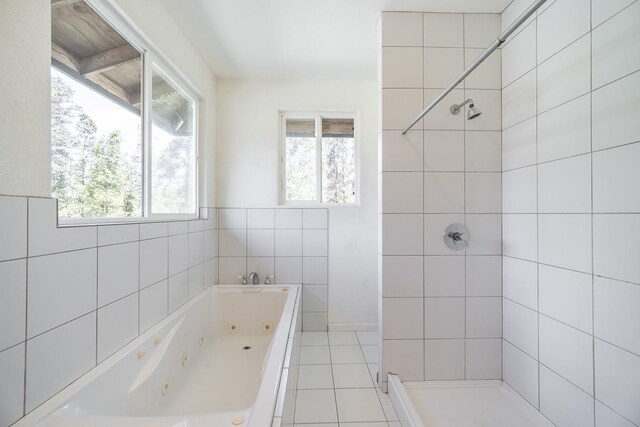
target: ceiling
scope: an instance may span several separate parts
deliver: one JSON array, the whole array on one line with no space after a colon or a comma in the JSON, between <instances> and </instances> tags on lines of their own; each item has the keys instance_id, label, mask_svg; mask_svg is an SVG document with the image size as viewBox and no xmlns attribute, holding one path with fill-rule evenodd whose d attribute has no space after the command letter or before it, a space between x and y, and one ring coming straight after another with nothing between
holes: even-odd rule
<instances>
[{"instance_id":1,"label":"ceiling","mask_svg":"<svg viewBox=\"0 0 640 427\"><path fill-rule=\"evenodd\" d=\"M222 79L261 79L350 80L376 80L376 22L381 11L411 11L501 13L512 0L189 0L161 0L183 32L192 42L216 76Z\"/></svg>"}]
</instances>

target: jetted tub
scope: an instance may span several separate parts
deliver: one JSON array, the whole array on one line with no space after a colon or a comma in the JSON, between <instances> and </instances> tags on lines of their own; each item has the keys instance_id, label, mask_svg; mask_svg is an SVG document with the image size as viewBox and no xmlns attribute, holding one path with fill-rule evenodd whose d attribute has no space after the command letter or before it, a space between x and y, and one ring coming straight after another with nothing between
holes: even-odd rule
<instances>
[{"instance_id":1,"label":"jetted tub","mask_svg":"<svg viewBox=\"0 0 640 427\"><path fill-rule=\"evenodd\" d=\"M300 286L217 285L208 289L26 416L16 426L74 427L87 426L217 427L237 425L255 427L267 427L280 421L285 401L291 401L290 396L285 397L289 369L296 352L293 348L300 340L294 333L299 330Z\"/></svg>"}]
</instances>

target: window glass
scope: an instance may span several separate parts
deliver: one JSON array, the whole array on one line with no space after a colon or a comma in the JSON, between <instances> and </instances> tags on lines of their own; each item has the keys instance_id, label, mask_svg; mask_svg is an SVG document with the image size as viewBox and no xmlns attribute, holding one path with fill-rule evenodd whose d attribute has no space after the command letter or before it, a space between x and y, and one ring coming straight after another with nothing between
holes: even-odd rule
<instances>
[{"instance_id":1,"label":"window glass","mask_svg":"<svg viewBox=\"0 0 640 427\"><path fill-rule=\"evenodd\" d=\"M81 1L52 6L51 126L52 162L52 195L59 200L59 217L133 217L142 215L141 96L141 53L118 33L85 2Z\"/></svg>"},{"instance_id":2,"label":"window glass","mask_svg":"<svg viewBox=\"0 0 640 427\"><path fill-rule=\"evenodd\" d=\"M155 215L192 216L197 214L197 136L196 101L183 83L172 74L140 40L133 29L92 1L51 1L51 102L52 194L58 201L60 218L101 218L146 217Z\"/></svg>"},{"instance_id":3,"label":"window glass","mask_svg":"<svg viewBox=\"0 0 640 427\"><path fill-rule=\"evenodd\" d=\"M167 77L154 67L152 77L152 137L151 148L152 156L151 177L152 213L193 213L196 209L195 191L196 187L196 147L194 135L194 102L179 90Z\"/></svg>"},{"instance_id":4,"label":"window glass","mask_svg":"<svg viewBox=\"0 0 640 427\"><path fill-rule=\"evenodd\" d=\"M316 200L317 186L317 157L315 130L315 119L286 119L285 152L286 166L285 164L286 186L285 192L286 196L286 200L307 201L311 201Z\"/></svg>"},{"instance_id":5,"label":"window glass","mask_svg":"<svg viewBox=\"0 0 640 427\"><path fill-rule=\"evenodd\" d=\"M354 133L354 119L338 119L322 118L322 203L355 203L355 180L356 174L355 165L356 151Z\"/></svg>"}]
</instances>

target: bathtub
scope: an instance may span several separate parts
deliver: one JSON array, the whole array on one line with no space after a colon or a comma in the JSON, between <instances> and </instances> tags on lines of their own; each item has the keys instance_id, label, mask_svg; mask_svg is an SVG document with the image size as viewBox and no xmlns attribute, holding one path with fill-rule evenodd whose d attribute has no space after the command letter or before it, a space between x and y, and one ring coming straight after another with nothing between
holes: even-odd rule
<instances>
[{"instance_id":1,"label":"bathtub","mask_svg":"<svg viewBox=\"0 0 640 427\"><path fill-rule=\"evenodd\" d=\"M388 374L388 393L400 421L402 427L533 427L553 427L552 423L505 383L500 380L471 380L402 382L396 374Z\"/></svg>"},{"instance_id":2,"label":"bathtub","mask_svg":"<svg viewBox=\"0 0 640 427\"><path fill-rule=\"evenodd\" d=\"M279 422L288 410L285 403L296 400L287 394L289 372L295 362L299 334L300 286L217 285L208 289L56 395L18 422L15 426L72 427L79 426L164 427L211 427L234 426L267 427Z\"/></svg>"}]
</instances>

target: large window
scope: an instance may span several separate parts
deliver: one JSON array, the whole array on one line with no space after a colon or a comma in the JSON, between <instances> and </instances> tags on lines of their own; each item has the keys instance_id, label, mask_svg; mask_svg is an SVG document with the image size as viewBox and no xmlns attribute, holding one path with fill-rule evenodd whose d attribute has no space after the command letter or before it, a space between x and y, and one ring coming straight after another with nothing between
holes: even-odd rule
<instances>
[{"instance_id":1,"label":"large window","mask_svg":"<svg viewBox=\"0 0 640 427\"><path fill-rule=\"evenodd\" d=\"M134 35L133 31L109 16L100 0L64 2L52 0L51 104L52 176L52 194L58 201L60 218L80 219L166 217L195 216L197 209L197 103L184 84L172 76L169 67L158 59Z\"/></svg>"},{"instance_id":2,"label":"large window","mask_svg":"<svg viewBox=\"0 0 640 427\"><path fill-rule=\"evenodd\" d=\"M357 204L358 169L357 132L355 115L340 113L282 113L280 156L280 200L282 204Z\"/></svg>"}]
</instances>

